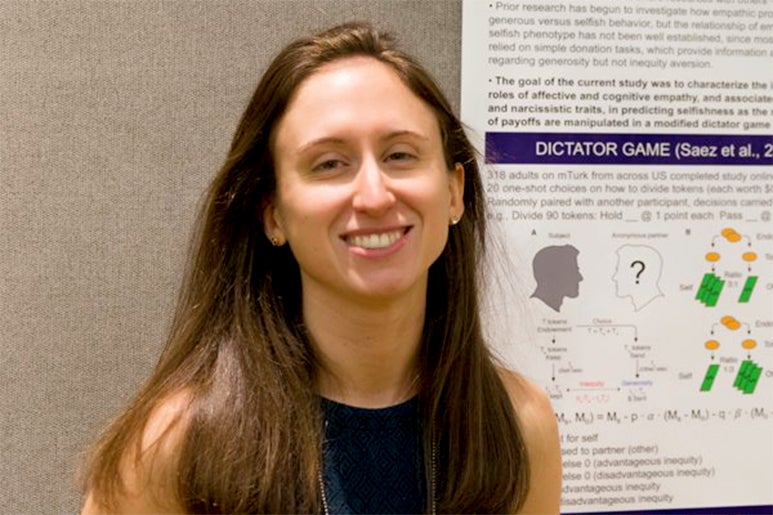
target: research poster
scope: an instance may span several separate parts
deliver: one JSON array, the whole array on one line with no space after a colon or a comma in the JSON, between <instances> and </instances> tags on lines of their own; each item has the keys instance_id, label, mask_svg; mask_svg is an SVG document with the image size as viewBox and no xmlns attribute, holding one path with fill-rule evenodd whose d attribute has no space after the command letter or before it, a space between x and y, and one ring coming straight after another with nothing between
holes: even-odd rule
<instances>
[{"instance_id":1,"label":"research poster","mask_svg":"<svg viewBox=\"0 0 773 515\"><path fill-rule=\"evenodd\" d=\"M563 513L637 512L706 513L769 513L773 512L773 97L773 0L633 0L629 1L465 0L463 6L462 117L480 150L488 215L515 276L488 301L489 331L502 358L542 386L552 398L561 434L563 467L562 506Z\"/></svg>"}]
</instances>

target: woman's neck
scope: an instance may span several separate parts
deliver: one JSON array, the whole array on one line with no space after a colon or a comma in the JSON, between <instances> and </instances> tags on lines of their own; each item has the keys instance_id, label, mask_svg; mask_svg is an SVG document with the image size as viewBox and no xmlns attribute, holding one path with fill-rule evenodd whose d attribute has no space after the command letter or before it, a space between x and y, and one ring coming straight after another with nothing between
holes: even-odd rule
<instances>
[{"instance_id":1,"label":"woman's neck","mask_svg":"<svg viewBox=\"0 0 773 515\"><path fill-rule=\"evenodd\" d=\"M309 293L304 291L303 310L304 318L318 362L317 383L319 394L330 399L354 406L374 408L393 405L412 396L417 392L420 383L418 361L425 315L426 293L415 294L383 302L366 303L352 299L343 299L326 291Z\"/></svg>"}]
</instances>

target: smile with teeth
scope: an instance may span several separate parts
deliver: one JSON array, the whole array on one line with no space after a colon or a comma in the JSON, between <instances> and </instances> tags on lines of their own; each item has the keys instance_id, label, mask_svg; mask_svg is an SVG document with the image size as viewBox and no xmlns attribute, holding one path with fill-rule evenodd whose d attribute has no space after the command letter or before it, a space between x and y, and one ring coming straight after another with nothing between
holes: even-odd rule
<instances>
[{"instance_id":1,"label":"smile with teeth","mask_svg":"<svg viewBox=\"0 0 773 515\"><path fill-rule=\"evenodd\" d=\"M354 235L346 237L347 243L353 246L369 249L381 249L386 248L392 245L397 241L405 234L405 230L395 230L392 231L376 234Z\"/></svg>"}]
</instances>

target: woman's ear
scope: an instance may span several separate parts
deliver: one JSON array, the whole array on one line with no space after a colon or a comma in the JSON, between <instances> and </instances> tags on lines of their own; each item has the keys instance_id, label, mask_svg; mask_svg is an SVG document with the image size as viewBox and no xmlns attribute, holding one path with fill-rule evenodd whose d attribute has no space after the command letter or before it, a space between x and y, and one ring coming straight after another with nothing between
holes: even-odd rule
<instances>
[{"instance_id":1,"label":"woman's ear","mask_svg":"<svg viewBox=\"0 0 773 515\"><path fill-rule=\"evenodd\" d=\"M460 163L456 163L453 169L449 171L450 211L450 216L451 224L454 225L462 218L464 211L464 195L465 173L464 166Z\"/></svg>"},{"instance_id":2,"label":"woman's ear","mask_svg":"<svg viewBox=\"0 0 773 515\"><path fill-rule=\"evenodd\" d=\"M275 246L283 246L286 242L286 238L282 226L281 216L273 201L273 200L267 202L263 208L263 226L264 232L269 241Z\"/></svg>"}]
</instances>

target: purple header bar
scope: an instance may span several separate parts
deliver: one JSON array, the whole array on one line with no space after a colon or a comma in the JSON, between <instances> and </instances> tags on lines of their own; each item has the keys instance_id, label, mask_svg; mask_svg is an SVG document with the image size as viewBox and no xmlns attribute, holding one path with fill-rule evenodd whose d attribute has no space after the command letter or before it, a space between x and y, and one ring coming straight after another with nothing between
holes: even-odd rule
<instances>
[{"instance_id":1,"label":"purple header bar","mask_svg":"<svg viewBox=\"0 0 773 515\"><path fill-rule=\"evenodd\" d=\"M487 132L485 138L485 162L492 164L539 164L664 165L747 165L758 166L773 165L773 135L708 135L644 134L548 133Z\"/></svg>"}]
</instances>

